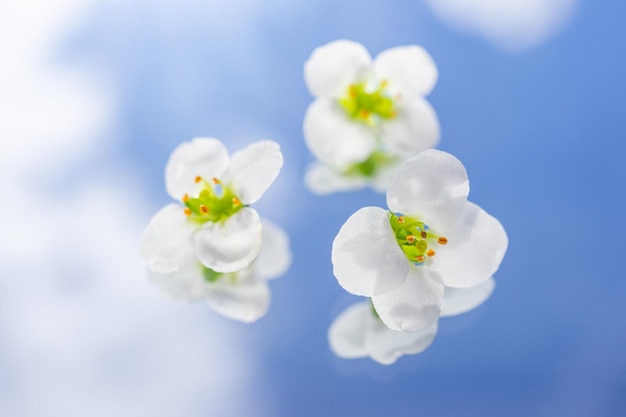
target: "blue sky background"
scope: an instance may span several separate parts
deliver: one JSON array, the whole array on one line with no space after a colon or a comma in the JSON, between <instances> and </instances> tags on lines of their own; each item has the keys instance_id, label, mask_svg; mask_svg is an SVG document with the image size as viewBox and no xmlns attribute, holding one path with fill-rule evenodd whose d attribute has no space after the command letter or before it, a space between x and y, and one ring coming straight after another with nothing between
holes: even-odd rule
<instances>
[{"instance_id":1,"label":"blue sky background","mask_svg":"<svg viewBox=\"0 0 626 417\"><path fill-rule=\"evenodd\" d=\"M185 319L212 320L206 331L210 340L228 340L239 353L253 359L262 388L247 387L236 415L259 416L251 392L265 396L262 402L274 416L530 416L616 417L626 415L626 276L623 269L626 201L625 141L626 3L620 0L581 0L570 22L557 35L538 46L511 54L478 37L454 30L436 17L419 1L349 1L279 2L173 2L99 3L54 54L54 65L88 67L112 80L116 97L115 117L101 139L113 143L100 153L75 163L49 187L55 200L104 176L124 187L126 179L113 174L117 165L133 167L133 183L141 192L131 206L140 207L143 223L169 200L163 185L163 168L173 147L196 136L217 136L233 151L259 139L271 138L281 143L286 165L274 186L256 206L259 212L285 228L291 237L294 263L283 279L272 282L272 306L267 316L252 326L224 320L206 306L162 303L161 309ZM388 47L415 43L424 46L434 57L441 75L430 99L440 119L443 134L439 148L454 154L464 163L470 175L471 199L501 220L509 235L509 250L496 276L497 288L487 303L467 315L441 320L439 333L432 346L421 355L402 357L394 366L384 367L368 359L348 361L335 358L327 345L326 332L334 317L359 298L346 293L333 278L330 257L331 242L345 220L361 206L385 206L384 196L367 191L318 197L304 189L302 179L306 165L314 160L302 141L302 118L311 99L302 77L302 65L314 48L340 37L360 41L375 55ZM217 415L192 372L212 373L211 359L198 352L197 365L179 377L196 391L186 416ZM185 399L188 394L172 382L169 395ZM164 349L155 362L173 360ZM235 394L243 388L234 384L226 389ZM137 401L152 402L150 392ZM128 279L146 280L140 273ZM8 387L12 378L0 379Z\"/></svg>"}]
</instances>

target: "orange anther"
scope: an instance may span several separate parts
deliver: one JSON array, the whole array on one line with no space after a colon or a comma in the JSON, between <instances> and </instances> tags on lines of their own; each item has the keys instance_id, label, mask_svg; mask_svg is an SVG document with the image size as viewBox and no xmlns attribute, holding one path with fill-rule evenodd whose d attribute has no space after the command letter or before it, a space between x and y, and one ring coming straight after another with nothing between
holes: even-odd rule
<instances>
[{"instance_id":1,"label":"orange anther","mask_svg":"<svg viewBox=\"0 0 626 417\"><path fill-rule=\"evenodd\" d=\"M432 257L435 255L435 251L432 249L430 249L426 252L427 256Z\"/></svg>"},{"instance_id":2,"label":"orange anther","mask_svg":"<svg viewBox=\"0 0 626 417\"><path fill-rule=\"evenodd\" d=\"M233 197L232 200L232 204L235 205L240 205L241 203L237 198Z\"/></svg>"},{"instance_id":3,"label":"orange anther","mask_svg":"<svg viewBox=\"0 0 626 417\"><path fill-rule=\"evenodd\" d=\"M406 237L406 241L410 244L413 244L415 242L416 238L414 235L409 235Z\"/></svg>"},{"instance_id":4,"label":"orange anther","mask_svg":"<svg viewBox=\"0 0 626 417\"><path fill-rule=\"evenodd\" d=\"M186 207L184 210L185 215L187 216L191 216L192 212L190 208Z\"/></svg>"},{"instance_id":5,"label":"orange anther","mask_svg":"<svg viewBox=\"0 0 626 417\"><path fill-rule=\"evenodd\" d=\"M369 117L370 113L369 111L365 109L361 109L360 113L360 117L364 119L370 118Z\"/></svg>"},{"instance_id":6,"label":"orange anther","mask_svg":"<svg viewBox=\"0 0 626 417\"><path fill-rule=\"evenodd\" d=\"M415 258L416 263L417 262L421 262L420 263L424 261L425 259L426 258L422 255L420 255Z\"/></svg>"},{"instance_id":7,"label":"orange anther","mask_svg":"<svg viewBox=\"0 0 626 417\"><path fill-rule=\"evenodd\" d=\"M399 222L397 223L404 223L405 220L403 216L399 216L397 221Z\"/></svg>"},{"instance_id":8,"label":"orange anther","mask_svg":"<svg viewBox=\"0 0 626 417\"><path fill-rule=\"evenodd\" d=\"M441 237L438 239L438 243L442 245L446 245L448 242L448 241L446 237Z\"/></svg>"},{"instance_id":9,"label":"orange anther","mask_svg":"<svg viewBox=\"0 0 626 417\"><path fill-rule=\"evenodd\" d=\"M198 183L202 181L202 177L200 176L196 176L194 181L196 182L194 183Z\"/></svg>"},{"instance_id":10,"label":"orange anther","mask_svg":"<svg viewBox=\"0 0 626 417\"><path fill-rule=\"evenodd\" d=\"M205 205L200 205L199 207L199 211L203 214L207 214L209 211L208 207Z\"/></svg>"},{"instance_id":11,"label":"orange anther","mask_svg":"<svg viewBox=\"0 0 626 417\"><path fill-rule=\"evenodd\" d=\"M189 198L188 194L185 194L182 199L182 203L183 201L184 203L188 202Z\"/></svg>"},{"instance_id":12,"label":"orange anther","mask_svg":"<svg viewBox=\"0 0 626 417\"><path fill-rule=\"evenodd\" d=\"M214 184L218 185L216 184L220 184L221 181L218 178L214 177L213 176L212 180L214 183Z\"/></svg>"}]
</instances>

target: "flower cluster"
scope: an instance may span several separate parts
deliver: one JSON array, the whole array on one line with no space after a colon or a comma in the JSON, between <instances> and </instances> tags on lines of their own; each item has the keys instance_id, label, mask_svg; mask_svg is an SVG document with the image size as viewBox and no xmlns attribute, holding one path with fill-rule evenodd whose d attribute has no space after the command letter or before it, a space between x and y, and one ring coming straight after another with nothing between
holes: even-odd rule
<instances>
[{"instance_id":1,"label":"flower cluster","mask_svg":"<svg viewBox=\"0 0 626 417\"><path fill-rule=\"evenodd\" d=\"M436 332L433 328L443 311L445 296L451 289L471 289L489 281L498 268L506 251L508 241L506 233L498 221L475 204L468 201L469 183L466 171L460 161L450 154L435 150L426 150L403 163L392 180L386 196L389 210L376 207L361 208L347 220L333 242L332 255L333 271L340 285L353 294L369 297L377 317L390 331L407 332L421 332L427 339ZM461 291L458 299L464 302Z\"/></svg>"},{"instance_id":2,"label":"flower cluster","mask_svg":"<svg viewBox=\"0 0 626 417\"><path fill-rule=\"evenodd\" d=\"M415 45L392 48L382 52L373 60L363 45L349 40L338 40L317 48L305 64L304 71L306 83L312 95L317 97L307 110L304 122L304 134L306 143L319 162L314 163L308 170L305 181L312 191L321 194L344 190L353 190L369 185L379 191L384 191L398 166L401 162L425 149L434 147L439 142L439 124L433 109L424 98L434 87L438 74L434 61L424 49Z\"/></svg>"},{"instance_id":3,"label":"flower cluster","mask_svg":"<svg viewBox=\"0 0 626 417\"><path fill-rule=\"evenodd\" d=\"M264 280L282 275L290 265L289 243L286 234L267 220L261 220L258 214L250 205L259 199L276 178L283 164L283 158L278 144L272 141L256 142L230 156L220 140L209 138L198 138L178 146L172 153L165 169L165 182L168 193L181 204L168 204L152 218L141 239L140 252L147 262L153 281L176 298L191 300L205 299L215 310L226 316L245 322L255 321L265 314L269 301L269 291Z\"/></svg>"},{"instance_id":4,"label":"flower cluster","mask_svg":"<svg viewBox=\"0 0 626 417\"><path fill-rule=\"evenodd\" d=\"M495 289L494 276L508 247L508 237L498 220L468 200L469 182L465 168L455 156L431 148L439 142L439 122L430 104L424 98L435 86L438 72L431 56L418 45L388 49L372 59L366 49L356 42L339 40L317 48L305 64L305 80L310 91L316 98L306 112L304 123L305 142L318 160L307 171L305 182L312 191L321 194L370 186L386 193L387 209L366 206L350 216L338 233L332 245L333 272L340 285L350 293L370 298L347 308L332 324L327 335L332 350L342 358L370 357L382 364L394 363L401 355L420 353L434 341L440 318L461 314L481 305ZM198 138L176 147L165 168L166 191L178 202L167 205L153 217L142 236L140 252L148 264L151 281L174 298L189 301L203 300L223 316L244 322L255 322L267 312L270 294L267 280L283 275L292 262L287 234L251 208L277 177L284 161L278 144L271 141L256 142L230 156L222 143L214 138Z\"/></svg>"}]
</instances>

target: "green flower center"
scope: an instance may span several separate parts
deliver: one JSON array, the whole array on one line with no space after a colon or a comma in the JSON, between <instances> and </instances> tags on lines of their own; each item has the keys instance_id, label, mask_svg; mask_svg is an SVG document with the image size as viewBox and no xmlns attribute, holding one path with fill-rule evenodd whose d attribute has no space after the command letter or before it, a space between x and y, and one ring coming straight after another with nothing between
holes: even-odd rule
<instances>
[{"instance_id":1,"label":"green flower center","mask_svg":"<svg viewBox=\"0 0 626 417\"><path fill-rule=\"evenodd\" d=\"M373 177L379 169L391 163L395 159L391 156L381 151L375 151L364 161L350 165L343 173L347 176L358 176Z\"/></svg>"},{"instance_id":2,"label":"green flower center","mask_svg":"<svg viewBox=\"0 0 626 417\"><path fill-rule=\"evenodd\" d=\"M399 246L402 250L409 261L416 265L422 265L426 259L435 256L436 252L432 247L437 243L439 245L444 245L448 242L447 238L438 235L432 232L426 224L414 218L404 216L399 213L393 213L389 212L389 221Z\"/></svg>"},{"instance_id":3,"label":"green flower center","mask_svg":"<svg viewBox=\"0 0 626 417\"><path fill-rule=\"evenodd\" d=\"M382 119L391 119L396 116L394 100L386 94L385 90L388 82L384 81L375 86L367 82L363 82L350 85L345 96L339 100L339 101L349 117L373 127Z\"/></svg>"},{"instance_id":4,"label":"green flower center","mask_svg":"<svg viewBox=\"0 0 626 417\"><path fill-rule=\"evenodd\" d=\"M185 213L191 221L201 224L208 222L220 222L225 220L247 206L241 203L239 199L230 187L225 185L217 178L212 178L212 183L200 177L196 177L195 182L201 184L202 188L197 197L192 197L185 195L182 200L185 206Z\"/></svg>"},{"instance_id":5,"label":"green flower center","mask_svg":"<svg viewBox=\"0 0 626 417\"><path fill-rule=\"evenodd\" d=\"M214 283L223 278L228 278L234 285L237 281L237 272L225 273L221 273L213 270L201 264L200 265L205 281L209 283Z\"/></svg>"}]
</instances>

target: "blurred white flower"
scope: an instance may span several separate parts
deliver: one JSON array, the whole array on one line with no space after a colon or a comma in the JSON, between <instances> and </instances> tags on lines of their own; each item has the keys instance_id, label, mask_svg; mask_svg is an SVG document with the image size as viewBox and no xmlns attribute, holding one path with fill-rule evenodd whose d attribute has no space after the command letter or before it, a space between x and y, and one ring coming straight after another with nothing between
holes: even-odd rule
<instances>
[{"instance_id":1,"label":"blurred white flower","mask_svg":"<svg viewBox=\"0 0 626 417\"><path fill-rule=\"evenodd\" d=\"M205 301L216 311L226 317L248 323L253 322L265 315L269 306L270 298L270 292L266 281L282 276L287 270L291 263L291 256L288 237L284 231L266 219L262 219L262 245L256 258L248 267L236 272L218 273L206 267L198 260L190 260L187 265L181 265L180 269L172 273L164 274L152 272L150 276L152 281L164 291L176 299L187 301Z\"/></svg>"},{"instance_id":2,"label":"blurred white flower","mask_svg":"<svg viewBox=\"0 0 626 417\"><path fill-rule=\"evenodd\" d=\"M248 267L258 254L261 244L262 226L257 212L248 206L259 199L276 178L283 164L283 158L278 144L272 141L258 141L233 154L231 158L221 141L209 138L198 138L190 142L183 143L174 150L166 166L165 175L166 189L173 198L181 200L184 206L169 203L152 218L141 239L140 251L152 272L161 273L176 272L198 259L208 268L219 273L236 272Z\"/></svg>"},{"instance_id":3,"label":"blurred white flower","mask_svg":"<svg viewBox=\"0 0 626 417\"><path fill-rule=\"evenodd\" d=\"M436 146L439 140L439 124L434 110L424 98L434 88L438 75L434 61L424 49L415 45L396 47L382 52L373 60L363 45L349 40L338 40L315 49L304 66L305 81L312 95L317 97L307 110L304 121L304 133L306 144L320 162L313 165L307 174L306 183L313 192L322 193L360 188L369 185L380 190L385 188L390 178L389 172L403 160L413 156L422 150Z\"/></svg>"},{"instance_id":4,"label":"blurred white flower","mask_svg":"<svg viewBox=\"0 0 626 417\"><path fill-rule=\"evenodd\" d=\"M425 330L416 332L405 332L389 329L380 319L371 302L363 301L349 307L340 314L330 326L328 334L329 345L334 353L341 358L352 359L370 357L381 364L388 365L393 363L400 357L404 355L415 354L422 352L432 343L437 332L438 325L437 321ZM493 278L474 287L461 289L445 288L445 292L441 317L457 315L471 310L482 304L491 294L495 286Z\"/></svg>"},{"instance_id":5,"label":"blurred white flower","mask_svg":"<svg viewBox=\"0 0 626 417\"><path fill-rule=\"evenodd\" d=\"M335 276L342 287L353 294L370 297L382 321L393 330L422 331L430 327L441 314L445 287L465 288L477 285L491 278L500 265L507 248L508 238L500 222L475 204L468 201L469 183L465 168L458 159L447 153L432 149L425 151L403 163L394 177L387 193L387 204L390 211L375 207L362 208L352 215L341 228L333 243L332 260Z\"/></svg>"}]
</instances>

